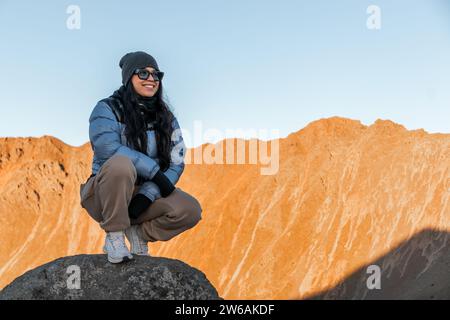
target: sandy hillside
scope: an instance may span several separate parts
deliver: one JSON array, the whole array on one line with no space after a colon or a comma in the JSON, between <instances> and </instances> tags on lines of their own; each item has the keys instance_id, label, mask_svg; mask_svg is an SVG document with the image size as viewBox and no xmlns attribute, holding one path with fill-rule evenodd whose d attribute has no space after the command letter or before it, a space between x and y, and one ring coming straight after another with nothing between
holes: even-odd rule
<instances>
[{"instance_id":1,"label":"sandy hillside","mask_svg":"<svg viewBox=\"0 0 450 320\"><path fill-rule=\"evenodd\" d=\"M450 134L429 134L422 130L409 131L392 121L378 120L368 127L355 120L335 117L319 120L279 141L279 172L274 175L261 175L260 164L189 164L177 186L195 196L202 204L203 218L197 226L168 242L152 244L150 248L152 254L180 259L203 271L223 298L303 298L332 288L358 270L376 261L383 261L383 270L400 269L419 274L434 270L450 245ZM28 269L62 256L84 253L100 253L104 233L79 205L79 186L91 173L92 152L89 142L76 149L51 136L37 138L0 138L0 289ZM392 251L422 232L431 228L441 235L439 245L420 240L401 255L390 255ZM411 268L414 261L410 256L422 257L426 262Z\"/></svg>"}]
</instances>

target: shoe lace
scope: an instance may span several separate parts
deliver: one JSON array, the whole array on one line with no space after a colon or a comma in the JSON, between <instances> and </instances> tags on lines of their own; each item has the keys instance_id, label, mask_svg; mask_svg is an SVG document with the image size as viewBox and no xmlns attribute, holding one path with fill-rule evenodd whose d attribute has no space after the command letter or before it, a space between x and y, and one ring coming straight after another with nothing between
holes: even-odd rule
<instances>
[{"instance_id":1,"label":"shoe lace","mask_svg":"<svg viewBox=\"0 0 450 320\"><path fill-rule=\"evenodd\" d=\"M132 230L132 234L134 234L134 237L133 237L135 241L133 242L138 242L134 244L136 244L139 251L143 251L143 250L147 249L147 243L143 238L137 226L133 226L134 230Z\"/></svg>"},{"instance_id":2,"label":"shoe lace","mask_svg":"<svg viewBox=\"0 0 450 320\"><path fill-rule=\"evenodd\" d=\"M118 234L118 235L109 234L110 242L114 249L123 249L125 248L125 244L124 240L123 235Z\"/></svg>"}]
</instances>

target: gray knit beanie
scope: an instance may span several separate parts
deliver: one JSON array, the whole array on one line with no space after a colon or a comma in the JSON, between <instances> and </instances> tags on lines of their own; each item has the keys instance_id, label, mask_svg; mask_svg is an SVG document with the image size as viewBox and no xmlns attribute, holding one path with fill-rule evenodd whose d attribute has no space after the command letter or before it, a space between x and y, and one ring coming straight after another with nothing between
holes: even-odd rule
<instances>
[{"instance_id":1,"label":"gray knit beanie","mask_svg":"<svg viewBox=\"0 0 450 320\"><path fill-rule=\"evenodd\" d=\"M133 74L136 69L141 68L152 67L157 70L160 71L156 61L152 56L142 51L135 52L131 52L124 55L120 60L119 65L122 70L122 82L124 86L129 81Z\"/></svg>"}]
</instances>

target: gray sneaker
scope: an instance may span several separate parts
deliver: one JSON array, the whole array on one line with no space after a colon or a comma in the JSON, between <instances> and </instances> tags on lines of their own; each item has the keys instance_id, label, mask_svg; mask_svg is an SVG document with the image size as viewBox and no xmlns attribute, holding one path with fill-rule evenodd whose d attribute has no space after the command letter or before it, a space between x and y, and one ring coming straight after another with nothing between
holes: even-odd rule
<instances>
[{"instance_id":1,"label":"gray sneaker","mask_svg":"<svg viewBox=\"0 0 450 320\"><path fill-rule=\"evenodd\" d=\"M126 245L124 237L124 231L119 231L115 232L107 232L105 240L105 244L102 251L108 255L108 261L112 263L119 263L131 260L133 257Z\"/></svg>"},{"instance_id":2,"label":"gray sneaker","mask_svg":"<svg viewBox=\"0 0 450 320\"><path fill-rule=\"evenodd\" d=\"M148 246L147 242L143 237L141 229L139 225L131 225L130 227L125 230L125 234L131 246L131 253L133 254L146 256L150 256L148 252Z\"/></svg>"}]
</instances>

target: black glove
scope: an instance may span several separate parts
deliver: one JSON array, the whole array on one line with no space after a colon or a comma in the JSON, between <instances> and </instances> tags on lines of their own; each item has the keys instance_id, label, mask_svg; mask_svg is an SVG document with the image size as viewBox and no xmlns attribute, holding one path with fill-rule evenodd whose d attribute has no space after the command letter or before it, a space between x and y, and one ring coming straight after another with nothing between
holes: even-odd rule
<instances>
[{"instance_id":1,"label":"black glove","mask_svg":"<svg viewBox=\"0 0 450 320\"><path fill-rule=\"evenodd\" d=\"M129 216L129 217L133 219L137 219L143 211L149 207L152 202L151 200L144 195L138 193L132 198L128 208Z\"/></svg>"},{"instance_id":2,"label":"black glove","mask_svg":"<svg viewBox=\"0 0 450 320\"><path fill-rule=\"evenodd\" d=\"M160 191L162 197L166 197L170 195L175 189L175 187L171 182L165 175L161 170L158 170L154 177L150 180L152 181L159 187Z\"/></svg>"}]
</instances>

